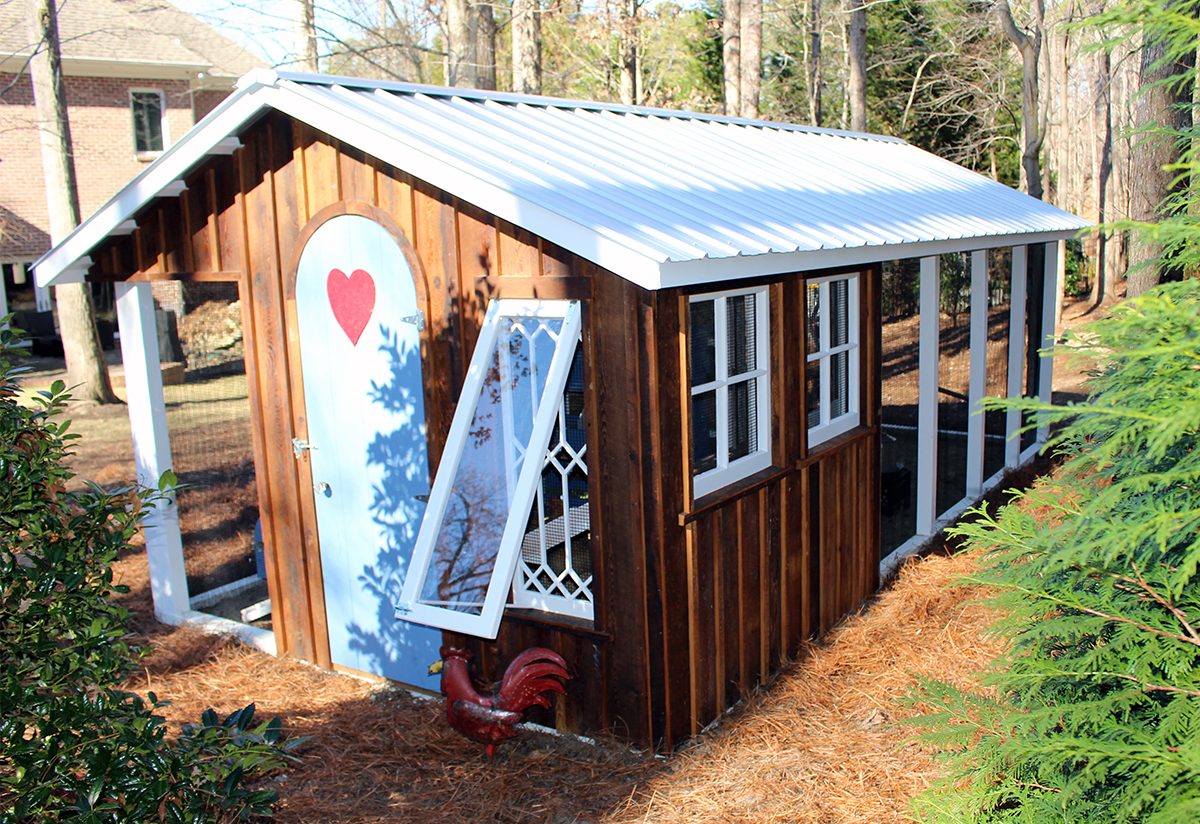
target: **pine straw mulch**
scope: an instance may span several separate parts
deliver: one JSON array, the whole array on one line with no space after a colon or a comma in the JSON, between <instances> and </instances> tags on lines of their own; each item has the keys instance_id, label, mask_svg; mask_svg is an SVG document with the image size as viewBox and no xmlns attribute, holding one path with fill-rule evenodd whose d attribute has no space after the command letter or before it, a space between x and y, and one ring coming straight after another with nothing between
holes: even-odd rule
<instances>
[{"instance_id":1,"label":"pine straw mulch","mask_svg":"<svg viewBox=\"0 0 1200 824\"><path fill-rule=\"evenodd\" d=\"M997 652L995 645L979 636L990 620L975 588L948 589L949 582L973 567L974 555L936 556L909 563L893 585L860 614L852 616L702 738L667 759L602 738L593 744L534 732L499 748L495 759L445 726L441 702L419 699L406 692L323 671L297 661L269 656L230 641L159 624L150 618L144 554L131 550L116 566L117 578L135 590L121 600L139 613L134 630L156 646L128 688L173 702L163 710L173 725L196 719L207 706L225 714L254 701L263 717L280 715L290 735L307 735L298 764L266 780L282 796L278 820L286 822L408 822L434 816L445 822L640 822L644 821L781 822L902 822L908 800L932 781L937 771L925 748L907 741L912 731L896 723L916 712L900 703L920 672L963 684Z\"/></svg>"}]
</instances>

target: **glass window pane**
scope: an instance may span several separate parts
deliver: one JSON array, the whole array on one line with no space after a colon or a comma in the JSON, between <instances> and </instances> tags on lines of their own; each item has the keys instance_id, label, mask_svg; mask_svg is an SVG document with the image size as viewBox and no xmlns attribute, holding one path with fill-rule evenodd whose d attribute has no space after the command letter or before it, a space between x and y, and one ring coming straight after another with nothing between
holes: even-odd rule
<instances>
[{"instance_id":1,"label":"glass window pane","mask_svg":"<svg viewBox=\"0 0 1200 824\"><path fill-rule=\"evenodd\" d=\"M757 424L758 420L756 379L751 379L729 386L729 460L732 461L757 451Z\"/></svg>"},{"instance_id":2,"label":"glass window pane","mask_svg":"<svg viewBox=\"0 0 1200 824\"><path fill-rule=\"evenodd\" d=\"M830 420L843 416L849 411L849 352L843 352L833 355L830 359L831 378L830 383L831 401Z\"/></svg>"},{"instance_id":3,"label":"glass window pane","mask_svg":"<svg viewBox=\"0 0 1200 824\"><path fill-rule=\"evenodd\" d=\"M820 286L809 284L806 289L806 316L807 320L806 339L806 354L816 354L820 348Z\"/></svg>"},{"instance_id":4,"label":"glass window pane","mask_svg":"<svg viewBox=\"0 0 1200 824\"><path fill-rule=\"evenodd\" d=\"M690 305L690 386L697 386L712 382L716 379L715 346L715 300L693 301Z\"/></svg>"},{"instance_id":5,"label":"glass window pane","mask_svg":"<svg viewBox=\"0 0 1200 824\"><path fill-rule=\"evenodd\" d=\"M692 396L692 422L693 474L698 474L717 467L716 396L715 389Z\"/></svg>"},{"instance_id":6,"label":"glass window pane","mask_svg":"<svg viewBox=\"0 0 1200 824\"><path fill-rule=\"evenodd\" d=\"M471 614L480 614L508 516L511 494L530 435L556 342L564 322L563 318L502 318L499 336L490 360L435 542L429 573L425 578L420 600Z\"/></svg>"},{"instance_id":7,"label":"glass window pane","mask_svg":"<svg viewBox=\"0 0 1200 824\"><path fill-rule=\"evenodd\" d=\"M158 92L131 92L132 98L133 122L136 152L163 152L162 117L163 119L162 98Z\"/></svg>"},{"instance_id":8,"label":"glass window pane","mask_svg":"<svg viewBox=\"0 0 1200 824\"><path fill-rule=\"evenodd\" d=\"M820 425L821 421L820 398L821 370L824 360L815 360L807 363L806 376L806 404L809 428Z\"/></svg>"},{"instance_id":9,"label":"glass window pane","mask_svg":"<svg viewBox=\"0 0 1200 824\"><path fill-rule=\"evenodd\" d=\"M849 341L849 319L848 280L843 280L829 282L831 316L830 341L831 349L845 344Z\"/></svg>"},{"instance_id":10,"label":"glass window pane","mask_svg":"<svg viewBox=\"0 0 1200 824\"><path fill-rule=\"evenodd\" d=\"M756 369L756 296L751 294L729 297L726 302L728 347L728 377L736 376Z\"/></svg>"}]
</instances>

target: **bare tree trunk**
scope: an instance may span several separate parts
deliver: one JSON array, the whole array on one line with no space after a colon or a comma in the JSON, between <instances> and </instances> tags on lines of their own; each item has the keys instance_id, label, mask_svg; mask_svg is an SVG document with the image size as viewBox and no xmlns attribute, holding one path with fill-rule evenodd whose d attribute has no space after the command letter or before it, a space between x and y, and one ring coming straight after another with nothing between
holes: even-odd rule
<instances>
[{"instance_id":1,"label":"bare tree trunk","mask_svg":"<svg viewBox=\"0 0 1200 824\"><path fill-rule=\"evenodd\" d=\"M495 54L497 30L491 0L483 0L472 5L474 28L474 50L476 69L476 87L480 89L496 90L496 58Z\"/></svg>"},{"instance_id":2,"label":"bare tree trunk","mask_svg":"<svg viewBox=\"0 0 1200 824\"><path fill-rule=\"evenodd\" d=\"M1038 65L1044 27L1044 0L1037 0L1037 21L1031 34L1020 29L1014 21L1008 0L998 0L996 7L1003 28L1008 39L1019 51L1022 61L1022 130L1023 134L1022 171L1022 185L1031 196L1041 199L1043 195L1039 156L1045 132L1040 120Z\"/></svg>"},{"instance_id":3,"label":"bare tree trunk","mask_svg":"<svg viewBox=\"0 0 1200 824\"><path fill-rule=\"evenodd\" d=\"M729 116L738 116L741 110L741 0L724 0L722 28L723 45L724 113Z\"/></svg>"},{"instance_id":4,"label":"bare tree trunk","mask_svg":"<svg viewBox=\"0 0 1200 824\"><path fill-rule=\"evenodd\" d=\"M29 7L29 40L39 46L31 61L31 76L39 127L39 134L52 239L55 244L60 242L79 224L80 212L59 44L55 0L31 0ZM86 284L67 284L54 287L60 330L73 399L86 403L120 403L111 388L107 365L99 340L90 290Z\"/></svg>"},{"instance_id":5,"label":"bare tree trunk","mask_svg":"<svg viewBox=\"0 0 1200 824\"><path fill-rule=\"evenodd\" d=\"M740 26L741 37L740 82L740 115L745 118L758 118L762 60L762 0L742 0Z\"/></svg>"},{"instance_id":6,"label":"bare tree trunk","mask_svg":"<svg viewBox=\"0 0 1200 824\"><path fill-rule=\"evenodd\" d=\"M1110 55L1107 50L1101 48L1096 54L1094 63L1092 124L1093 128L1093 183L1096 192L1097 222L1101 224L1110 219L1109 210L1109 185L1112 168L1111 75ZM1098 307L1111 296L1113 274L1109 269L1110 252L1108 230L1103 227L1097 232L1096 265L1096 276L1093 283L1090 301L1093 307Z\"/></svg>"},{"instance_id":7,"label":"bare tree trunk","mask_svg":"<svg viewBox=\"0 0 1200 824\"><path fill-rule=\"evenodd\" d=\"M865 77L866 73L866 17L864 0L845 0L848 13L847 51L848 61L848 87L850 118L850 131L865 132L867 128L866 97Z\"/></svg>"},{"instance_id":8,"label":"bare tree trunk","mask_svg":"<svg viewBox=\"0 0 1200 824\"><path fill-rule=\"evenodd\" d=\"M1150 223L1155 222L1172 213L1170 199L1188 185L1170 165L1179 162L1182 136L1192 127L1192 113L1190 105L1194 91L1191 84L1181 84L1179 79L1194 71L1196 56L1194 51L1182 60L1169 60L1167 56L1167 39L1171 33L1146 27L1140 65L1136 120L1139 137L1133 149L1133 170L1131 186L1131 219ZM1175 275L1170 264L1159 260L1163 250L1159 244L1139 241L1132 249L1126 296L1133 297L1158 284L1166 274ZM1179 5L1171 0L1166 0L1166 5Z\"/></svg>"},{"instance_id":9,"label":"bare tree trunk","mask_svg":"<svg viewBox=\"0 0 1200 824\"><path fill-rule=\"evenodd\" d=\"M639 76L638 45L637 41L638 35L640 0L623 0L621 7L620 24L620 92L622 102L628 105L638 105L642 102Z\"/></svg>"},{"instance_id":10,"label":"bare tree trunk","mask_svg":"<svg viewBox=\"0 0 1200 824\"><path fill-rule=\"evenodd\" d=\"M315 15L314 0L295 0L296 4L294 24L293 28L294 36L295 62L298 70L313 73L318 72L317 41L315 23Z\"/></svg>"},{"instance_id":11,"label":"bare tree trunk","mask_svg":"<svg viewBox=\"0 0 1200 824\"><path fill-rule=\"evenodd\" d=\"M821 127L823 118L822 103L821 53L822 33L821 0L809 0L809 28L808 73L808 97L810 121L813 126Z\"/></svg>"},{"instance_id":12,"label":"bare tree trunk","mask_svg":"<svg viewBox=\"0 0 1200 824\"><path fill-rule=\"evenodd\" d=\"M447 36L447 46L446 85L474 88L476 83L472 50L471 16L469 0L447 0L445 5Z\"/></svg>"},{"instance_id":13,"label":"bare tree trunk","mask_svg":"<svg viewBox=\"0 0 1200 824\"><path fill-rule=\"evenodd\" d=\"M542 90L540 20L536 0L513 0L512 9L512 36L513 90L522 93L541 94Z\"/></svg>"}]
</instances>

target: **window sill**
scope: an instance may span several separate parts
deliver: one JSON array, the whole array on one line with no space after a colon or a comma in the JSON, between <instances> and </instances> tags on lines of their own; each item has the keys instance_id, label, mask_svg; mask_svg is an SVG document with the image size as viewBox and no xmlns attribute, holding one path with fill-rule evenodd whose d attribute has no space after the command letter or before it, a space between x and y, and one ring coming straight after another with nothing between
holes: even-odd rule
<instances>
[{"instance_id":1,"label":"window sill","mask_svg":"<svg viewBox=\"0 0 1200 824\"><path fill-rule=\"evenodd\" d=\"M599 640L611 640L611 632L595 629L594 621L560 614L525 608L517 608L509 606L505 609L502 620L530 626L549 627L565 633L593 638Z\"/></svg>"},{"instance_id":2,"label":"window sill","mask_svg":"<svg viewBox=\"0 0 1200 824\"><path fill-rule=\"evenodd\" d=\"M679 513L679 525L684 526L712 511L750 494L792 472L793 468L782 468L775 466L770 466L714 492L696 499L691 510Z\"/></svg>"},{"instance_id":3,"label":"window sill","mask_svg":"<svg viewBox=\"0 0 1200 824\"><path fill-rule=\"evenodd\" d=\"M795 469L801 469L827 457L845 447L872 433L876 428L860 424L846 432L828 439L809 449L809 454L804 458L796 462Z\"/></svg>"},{"instance_id":4,"label":"window sill","mask_svg":"<svg viewBox=\"0 0 1200 824\"><path fill-rule=\"evenodd\" d=\"M156 152L135 152L135 161L143 163L150 163L156 160L164 154L163 150Z\"/></svg>"}]
</instances>

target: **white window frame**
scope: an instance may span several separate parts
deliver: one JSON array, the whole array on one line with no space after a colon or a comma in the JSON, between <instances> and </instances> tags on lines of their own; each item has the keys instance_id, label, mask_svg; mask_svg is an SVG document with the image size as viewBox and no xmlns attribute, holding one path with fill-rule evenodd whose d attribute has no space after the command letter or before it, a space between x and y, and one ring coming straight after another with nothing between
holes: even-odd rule
<instances>
[{"instance_id":1,"label":"white window frame","mask_svg":"<svg viewBox=\"0 0 1200 824\"><path fill-rule=\"evenodd\" d=\"M482 638L495 639L509 594L527 524L544 464L543 458L561 405L565 385L581 329L581 315L579 301L494 299L489 305L460 396L414 548L411 565L405 579L396 612L398 618ZM501 318L564 318L524 455L539 457L535 460L522 460L515 483L507 472L510 485L509 510L485 595L478 614L460 611L421 598L434 558L435 547L481 393L498 340Z\"/></svg>"},{"instance_id":2,"label":"white window frame","mask_svg":"<svg viewBox=\"0 0 1200 824\"><path fill-rule=\"evenodd\" d=\"M715 381L691 387L691 365L689 360L688 369L690 397L716 390L717 464L713 469L693 475L693 498L703 497L771 466L771 403L769 286L689 296L689 305L696 302L713 301L715 336ZM755 352L757 369L729 378L728 373L728 328L726 302L730 297L751 296L755 297L756 329ZM730 386L754 379L758 450L733 461L729 460L728 392ZM689 339L688 353L690 358L691 347ZM695 413L689 402L690 414ZM690 418L686 425L692 426Z\"/></svg>"},{"instance_id":3,"label":"white window frame","mask_svg":"<svg viewBox=\"0 0 1200 824\"><path fill-rule=\"evenodd\" d=\"M168 115L165 92L161 89L149 88L129 88L129 96L133 149L136 156L142 158L152 158L157 157L167 150L171 144L168 123ZM160 126L163 146L161 150L139 150L138 145L138 140L136 120L136 101L135 94L154 94L158 96L160 104Z\"/></svg>"},{"instance_id":4,"label":"white window frame","mask_svg":"<svg viewBox=\"0 0 1200 824\"><path fill-rule=\"evenodd\" d=\"M815 285L819 290L819 340L816 352L807 355L807 363L823 362L820 372L820 423L808 428L808 445L810 449L817 445L857 427L860 421L860 343L859 272L849 273L810 279L806 283L805 303L807 307L807 289ZM836 281L847 281L847 343L836 347L830 347L832 302L829 298L829 284ZM848 351L848 385L847 412L831 420L832 402L832 373L829 367L833 356ZM809 411L806 387L803 416L807 423ZM805 351L808 347L808 328L812 325L806 322Z\"/></svg>"}]
</instances>

